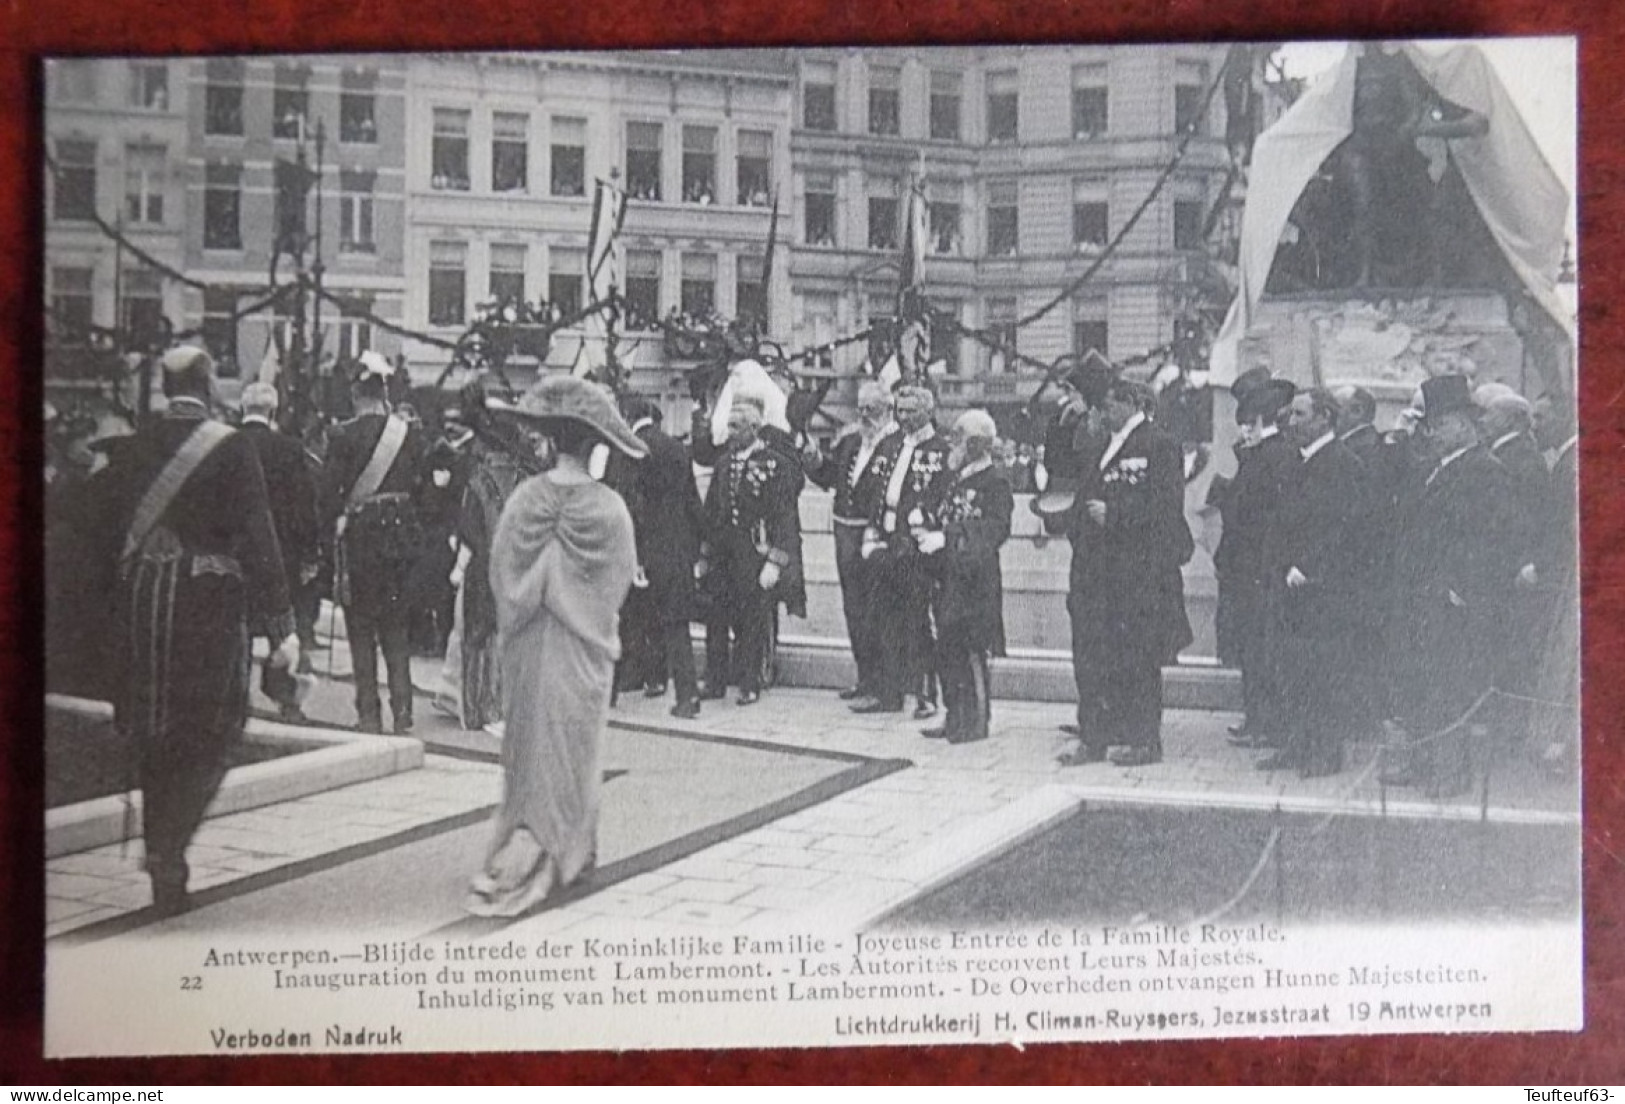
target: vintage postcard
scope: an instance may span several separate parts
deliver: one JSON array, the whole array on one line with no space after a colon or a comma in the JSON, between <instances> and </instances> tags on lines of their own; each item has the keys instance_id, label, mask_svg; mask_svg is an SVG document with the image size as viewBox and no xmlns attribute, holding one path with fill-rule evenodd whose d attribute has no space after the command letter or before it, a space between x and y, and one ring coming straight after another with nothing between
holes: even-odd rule
<instances>
[{"instance_id":1,"label":"vintage postcard","mask_svg":"<svg viewBox=\"0 0 1625 1104\"><path fill-rule=\"evenodd\" d=\"M1576 41L1542 40L56 58L45 66L47 1056L868 1045L1574 1030L1583 1028L1576 458Z\"/></svg>"}]
</instances>

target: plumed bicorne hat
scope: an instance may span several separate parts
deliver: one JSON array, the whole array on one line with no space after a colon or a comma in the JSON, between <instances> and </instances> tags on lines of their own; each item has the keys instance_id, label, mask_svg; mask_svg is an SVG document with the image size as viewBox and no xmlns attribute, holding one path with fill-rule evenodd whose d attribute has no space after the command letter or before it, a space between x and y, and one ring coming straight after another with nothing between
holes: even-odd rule
<instances>
[{"instance_id":1,"label":"plumed bicorne hat","mask_svg":"<svg viewBox=\"0 0 1625 1104\"><path fill-rule=\"evenodd\" d=\"M488 400L488 409L545 427L549 423L571 421L586 426L613 448L633 458L641 458L647 455L647 447L621 416L614 402L604 389L577 377L558 375L545 378L528 390L514 405L493 399Z\"/></svg>"}]
</instances>

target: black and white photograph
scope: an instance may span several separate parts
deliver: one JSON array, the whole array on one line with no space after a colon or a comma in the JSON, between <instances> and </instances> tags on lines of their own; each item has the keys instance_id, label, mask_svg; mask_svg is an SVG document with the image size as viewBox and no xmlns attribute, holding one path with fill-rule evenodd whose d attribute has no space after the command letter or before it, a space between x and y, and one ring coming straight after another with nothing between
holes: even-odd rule
<instances>
[{"instance_id":1,"label":"black and white photograph","mask_svg":"<svg viewBox=\"0 0 1625 1104\"><path fill-rule=\"evenodd\" d=\"M1576 40L1569 38L50 58L43 70L46 1056L964 1044L1582 1029L1583 1019L1577 456Z\"/></svg>"}]
</instances>

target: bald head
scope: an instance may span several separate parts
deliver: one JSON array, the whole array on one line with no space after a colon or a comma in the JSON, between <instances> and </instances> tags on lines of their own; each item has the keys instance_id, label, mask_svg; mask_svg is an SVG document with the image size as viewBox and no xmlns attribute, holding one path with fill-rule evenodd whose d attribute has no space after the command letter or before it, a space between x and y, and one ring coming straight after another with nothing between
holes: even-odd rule
<instances>
[{"instance_id":1,"label":"bald head","mask_svg":"<svg viewBox=\"0 0 1625 1104\"><path fill-rule=\"evenodd\" d=\"M1345 434L1361 426L1374 423L1376 412L1376 402L1374 396L1364 388L1353 386L1342 386L1332 391L1332 397L1336 405L1336 419L1337 429L1340 434Z\"/></svg>"}]
</instances>

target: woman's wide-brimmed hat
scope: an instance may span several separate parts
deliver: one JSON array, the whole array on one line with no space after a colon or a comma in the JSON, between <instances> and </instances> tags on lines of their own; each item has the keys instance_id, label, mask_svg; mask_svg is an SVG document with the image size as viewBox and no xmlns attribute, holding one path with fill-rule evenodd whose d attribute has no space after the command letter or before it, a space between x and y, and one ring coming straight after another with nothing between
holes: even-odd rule
<instances>
[{"instance_id":1,"label":"woman's wide-brimmed hat","mask_svg":"<svg viewBox=\"0 0 1625 1104\"><path fill-rule=\"evenodd\" d=\"M588 427L612 447L634 459L647 456L647 448L621 416L609 394L598 386L576 377L559 375L547 377L532 387L514 404L488 399L488 409L542 425L550 422L572 421Z\"/></svg>"}]
</instances>

